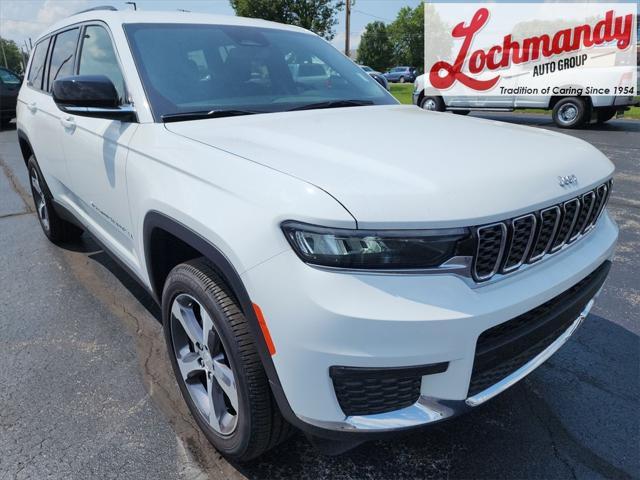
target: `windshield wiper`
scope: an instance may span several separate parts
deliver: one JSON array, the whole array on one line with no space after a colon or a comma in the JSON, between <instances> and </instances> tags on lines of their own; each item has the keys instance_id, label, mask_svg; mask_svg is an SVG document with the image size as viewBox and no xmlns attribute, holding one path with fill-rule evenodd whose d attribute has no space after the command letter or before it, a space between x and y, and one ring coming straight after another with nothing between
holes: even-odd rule
<instances>
[{"instance_id":1,"label":"windshield wiper","mask_svg":"<svg viewBox=\"0 0 640 480\"><path fill-rule=\"evenodd\" d=\"M374 102L369 100L332 100L326 101L313 103L293 108L287 111L297 111L302 110L321 109L331 108L352 107L373 105Z\"/></svg>"},{"instance_id":2,"label":"windshield wiper","mask_svg":"<svg viewBox=\"0 0 640 480\"><path fill-rule=\"evenodd\" d=\"M175 113L162 115L163 123L194 120L212 118L216 118L236 116L256 114L262 113L264 112L246 110L232 109L227 110L219 110L199 111Z\"/></svg>"}]
</instances>

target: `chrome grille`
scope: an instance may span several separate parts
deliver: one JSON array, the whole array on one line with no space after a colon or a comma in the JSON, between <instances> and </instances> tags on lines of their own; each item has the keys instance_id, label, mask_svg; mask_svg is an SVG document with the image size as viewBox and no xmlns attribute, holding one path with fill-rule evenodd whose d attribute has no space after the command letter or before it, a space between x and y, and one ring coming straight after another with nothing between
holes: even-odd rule
<instances>
[{"instance_id":1,"label":"chrome grille","mask_svg":"<svg viewBox=\"0 0 640 480\"><path fill-rule=\"evenodd\" d=\"M530 264L560 250L566 245L573 242L593 228L605 207L611 191L612 182L609 181L586 193L554 206L512 219L474 228L477 245L472 269L474 278L478 282L487 281L497 273L506 274L517 270L525 263Z\"/></svg>"},{"instance_id":2,"label":"chrome grille","mask_svg":"<svg viewBox=\"0 0 640 480\"><path fill-rule=\"evenodd\" d=\"M560 209L558 206L554 206L541 211L539 214L539 226L537 230L535 243L529 257L529 262L532 263L541 259L550 249L560 220Z\"/></svg>"},{"instance_id":3,"label":"chrome grille","mask_svg":"<svg viewBox=\"0 0 640 480\"><path fill-rule=\"evenodd\" d=\"M511 239L508 250L505 255L505 261L502 271L507 272L512 271L518 268L524 261L528 253L534 238L536 230L537 219L532 213L518 218L511 221Z\"/></svg>"},{"instance_id":4,"label":"chrome grille","mask_svg":"<svg viewBox=\"0 0 640 480\"><path fill-rule=\"evenodd\" d=\"M489 278L497 272L501 261L505 246L507 229L505 224L502 222L477 228L477 247L476 258L474 266L475 275L478 280L484 280Z\"/></svg>"},{"instance_id":5,"label":"chrome grille","mask_svg":"<svg viewBox=\"0 0 640 480\"><path fill-rule=\"evenodd\" d=\"M580 211L578 216L578 220L575 225L572 234L570 238L570 243L579 237L578 236L584 233L588 226L588 220L590 217L595 201L595 191L591 191L586 193L580 197Z\"/></svg>"},{"instance_id":6,"label":"chrome grille","mask_svg":"<svg viewBox=\"0 0 640 480\"><path fill-rule=\"evenodd\" d=\"M562 218L560 226L550 251L554 252L558 250L566 243L578 217L580 202L577 197L566 202L562 206Z\"/></svg>"}]
</instances>

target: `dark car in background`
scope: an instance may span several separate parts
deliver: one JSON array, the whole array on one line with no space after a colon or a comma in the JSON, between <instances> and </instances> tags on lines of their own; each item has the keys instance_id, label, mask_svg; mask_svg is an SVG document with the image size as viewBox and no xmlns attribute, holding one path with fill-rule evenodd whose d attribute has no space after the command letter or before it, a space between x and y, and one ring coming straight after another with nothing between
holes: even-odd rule
<instances>
[{"instance_id":1,"label":"dark car in background","mask_svg":"<svg viewBox=\"0 0 640 480\"><path fill-rule=\"evenodd\" d=\"M383 74L387 80L392 83L396 83L414 82L417 76L417 69L414 67L403 66L399 66L391 69L387 72Z\"/></svg>"},{"instance_id":2,"label":"dark car in background","mask_svg":"<svg viewBox=\"0 0 640 480\"><path fill-rule=\"evenodd\" d=\"M389 89L388 81L382 73L375 70L368 66L364 65L359 65L362 69L387 90Z\"/></svg>"},{"instance_id":3,"label":"dark car in background","mask_svg":"<svg viewBox=\"0 0 640 480\"><path fill-rule=\"evenodd\" d=\"M0 67L0 123L2 127L7 126L16 115L16 109L17 99L20 88L23 79L17 74L6 68Z\"/></svg>"}]
</instances>

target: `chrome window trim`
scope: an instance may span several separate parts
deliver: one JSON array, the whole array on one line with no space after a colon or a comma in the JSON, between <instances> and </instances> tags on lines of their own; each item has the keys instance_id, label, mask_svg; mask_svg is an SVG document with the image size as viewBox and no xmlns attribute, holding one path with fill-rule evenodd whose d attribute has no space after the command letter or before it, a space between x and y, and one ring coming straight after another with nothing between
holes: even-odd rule
<instances>
[{"instance_id":1,"label":"chrome window trim","mask_svg":"<svg viewBox=\"0 0 640 480\"><path fill-rule=\"evenodd\" d=\"M509 273L513 271L518 269L525 261L528 255L532 245L535 235L537 228L537 219L534 213L530 213L516 218L511 221L511 228L515 231L514 225L518 220L522 220L529 217L533 218L533 224L527 245L525 249L524 253L519 262L509 267L502 267L502 273ZM509 247L509 252L504 256L507 261L510 255L513 246L513 240L512 238Z\"/></svg>"}]
</instances>

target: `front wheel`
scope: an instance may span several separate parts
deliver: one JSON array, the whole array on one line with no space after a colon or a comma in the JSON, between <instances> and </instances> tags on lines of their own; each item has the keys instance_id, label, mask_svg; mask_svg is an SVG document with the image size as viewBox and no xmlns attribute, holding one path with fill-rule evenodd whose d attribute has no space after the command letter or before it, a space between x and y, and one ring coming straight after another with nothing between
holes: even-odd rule
<instances>
[{"instance_id":1,"label":"front wheel","mask_svg":"<svg viewBox=\"0 0 640 480\"><path fill-rule=\"evenodd\" d=\"M590 109L586 100L580 97L566 97L557 102L553 109L552 114L553 121L560 127L569 129L582 127L586 123L590 115Z\"/></svg>"},{"instance_id":2,"label":"front wheel","mask_svg":"<svg viewBox=\"0 0 640 480\"><path fill-rule=\"evenodd\" d=\"M162 310L165 338L174 372L183 396L194 418L211 443L224 455L242 461L257 457L286 438L291 431L290 425L282 418L272 394L246 319L226 284L206 260L201 258L176 266L170 273L166 281L162 298Z\"/></svg>"},{"instance_id":3,"label":"front wheel","mask_svg":"<svg viewBox=\"0 0 640 480\"><path fill-rule=\"evenodd\" d=\"M422 99L420 103L421 108L426 110L442 112L446 109L442 98L433 96L427 96Z\"/></svg>"},{"instance_id":4,"label":"front wheel","mask_svg":"<svg viewBox=\"0 0 640 480\"><path fill-rule=\"evenodd\" d=\"M406 81L404 76L401 76L399 80L399 83L405 83Z\"/></svg>"}]
</instances>

